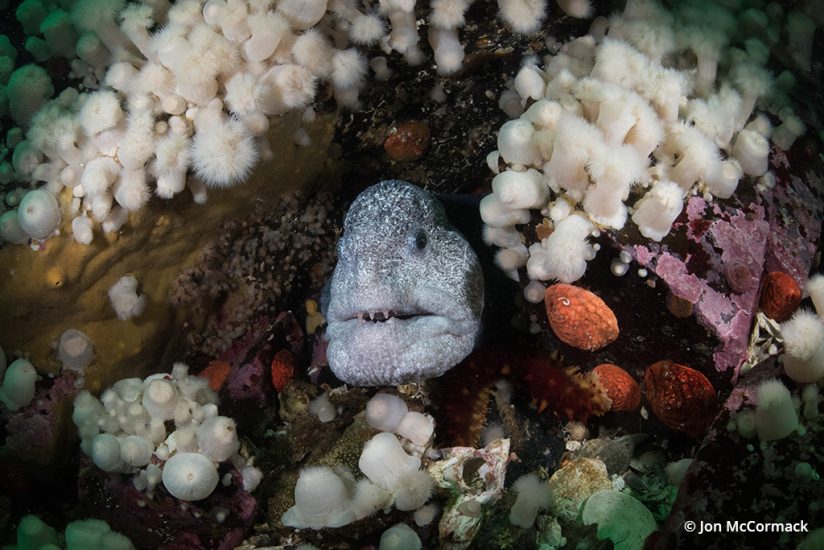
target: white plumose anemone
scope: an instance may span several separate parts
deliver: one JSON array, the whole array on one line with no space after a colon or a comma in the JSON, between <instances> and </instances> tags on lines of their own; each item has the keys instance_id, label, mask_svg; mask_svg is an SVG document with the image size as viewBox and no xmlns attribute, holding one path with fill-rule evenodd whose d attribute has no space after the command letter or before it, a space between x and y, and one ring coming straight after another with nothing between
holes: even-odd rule
<instances>
[{"instance_id":1,"label":"white plumose anemone","mask_svg":"<svg viewBox=\"0 0 824 550\"><path fill-rule=\"evenodd\" d=\"M108 293L111 304L119 319L126 320L139 315L143 312L146 304L146 296L138 294L137 290L139 283L136 278L130 275L126 275L120 279L109 289Z\"/></svg>"},{"instance_id":2,"label":"white plumose anemone","mask_svg":"<svg viewBox=\"0 0 824 550\"><path fill-rule=\"evenodd\" d=\"M785 353L782 357L785 374L798 383L815 383L824 378L824 321L812 311L801 309L795 313L789 321L781 324L781 334L784 339Z\"/></svg>"},{"instance_id":3,"label":"white plumose anemone","mask_svg":"<svg viewBox=\"0 0 824 550\"><path fill-rule=\"evenodd\" d=\"M418 470L421 463L420 459L409 455L405 452L396 436L392 433L384 432L376 435L366 443L360 457L358 465L361 471L375 484L392 493L401 486L401 480L406 473Z\"/></svg>"},{"instance_id":4,"label":"white plumose anemone","mask_svg":"<svg viewBox=\"0 0 824 550\"><path fill-rule=\"evenodd\" d=\"M197 430L197 439L200 451L212 460L216 462L221 462L226 460L236 453L239 447L235 421L227 417L221 416L215 416L205 420Z\"/></svg>"},{"instance_id":5,"label":"white plumose anemone","mask_svg":"<svg viewBox=\"0 0 824 550\"><path fill-rule=\"evenodd\" d=\"M36 189L25 194L18 209L18 220L21 228L33 239L46 239L58 228L61 218L60 208L55 195L44 189Z\"/></svg>"},{"instance_id":6,"label":"white plumose anemone","mask_svg":"<svg viewBox=\"0 0 824 550\"><path fill-rule=\"evenodd\" d=\"M383 431L390 431L394 432L408 410L406 403L399 397L395 395L386 393L378 393L370 399L367 404L365 413L367 423L374 428Z\"/></svg>"},{"instance_id":7,"label":"white plumose anemone","mask_svg":"<svg viewBox=\"0 0 824 550\"><path fill-rule=\"evenodd\" d=\"M339 527L347 524L355 520L355 515L350 506L350 497L349 492L342 478L328 467L311 467L301 470L295 489L295 505L287 510L282 517L283 524L290 527L320 529L327 527Z\"/></svg>"},{"instance_id":8,"label":"white plumose anemone","mask_svg":"<svg viewBox=\"0 0 824 550\"><path fill-rule=\"evenodd\" d=\"M426 470L416 470L405 473L400 479L401 484L394 494L396 508L403 511L409 511L418 509L426 503L431 495L434 485L432 478Z\"/></svg>"},{"instance_id":9,"label":"white plumose anemone","mask_svg":"<svg viewBox=\"0 0 824 550\"><path fill-rule=\"evenodd\" d=\"M531 528L537 516L538 510L548 507L551 501L551 492L548 484L540 480L536 474L532 473L519 477L513 485L513 489L517 492L517 499L510 512L509 520L512 524L524 528Z\"/></svg>"},{"instance_id":10,"label":"white plumose anemone","mask_svg":"<svg viewBox=\"0 0 824 550\"><path fill-rule=\"evenodd\" d=\"M758 437L763 441L771 441L780 439L789 435L798 427L798 420L791 394L780 380L773 379L762 382L757 389L757 402L755 420Z\"/></svg>"},{"instance_id":11,"label":"white plumose anemone","mask_svg":"<svg viewBox=\"0 0 824 550\"><path fill-rule=\"evenodd\" d=\"M167 460L163 466L162 475L162 481L164 486L173 497L186 501L196 501L201 500L209 496L217 486L219 479L218 472L211 460L199 453L178 453Z\"/></svg>"}]
</instances>

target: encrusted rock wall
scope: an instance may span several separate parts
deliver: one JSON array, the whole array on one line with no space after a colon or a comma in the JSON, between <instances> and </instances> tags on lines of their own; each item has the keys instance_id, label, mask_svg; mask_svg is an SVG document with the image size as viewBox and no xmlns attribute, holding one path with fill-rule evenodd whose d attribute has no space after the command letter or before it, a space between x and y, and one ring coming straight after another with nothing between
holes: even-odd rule
<instances>
[{"instance_id":1,"label":"encrusted rock wall","mask_svg":"<svg viewBox=\"0 0 824 550\"><path fill-rule=\"evenodd\" d=\"M39 251L25 245L7 245L0 250L0 346L8 353L25 353L42 375L60 370L54 347L63 331L73 327L86 333L94 343L96 359L86 372L86 388L94 392L125 376L141 376L166 368L181 350L184 312L173 309L167 298L169 286L180 271L192 265L201 247L214 237L225 221L246 216L256 203L275 204L281 193L297 190L318 181L322 177L334 177L338 164L330 153L336 114L323 116L306 128L313 141L307 148L294 145L293 134L300 124L300 113L283 118L269 130L268 138L275 159L260 164L246 183L227 190L210 190L206 205L194 204L188 191L171 201L153 200L108 241L104 235L98 233L90 246L75 243L66 215L59 235L41 243ZM108 301L107 290L125 274L135 275L148 299L146 310L137 318L127 321L118 320Z\"/></svg>"}]
</instances>

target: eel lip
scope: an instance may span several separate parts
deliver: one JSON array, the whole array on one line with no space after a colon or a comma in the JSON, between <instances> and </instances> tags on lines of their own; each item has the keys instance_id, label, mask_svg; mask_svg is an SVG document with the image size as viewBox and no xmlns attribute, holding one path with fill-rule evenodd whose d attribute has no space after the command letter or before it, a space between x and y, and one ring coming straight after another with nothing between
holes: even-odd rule
<instances>
[{"instance_id":1,"label":"eel lip","mask_svg":"<svg viewBox=\"0 0 824 550\"><path fill-rule=\"evenodd\" d=\"M394 319L405 320L417 317L429 316L433 314L422 312L410 313L402 312L398 312L388 309L375 311L361 311L347 318L347 320L357 319L361 322L382 323Z\"/></svg>"}]
</instances>

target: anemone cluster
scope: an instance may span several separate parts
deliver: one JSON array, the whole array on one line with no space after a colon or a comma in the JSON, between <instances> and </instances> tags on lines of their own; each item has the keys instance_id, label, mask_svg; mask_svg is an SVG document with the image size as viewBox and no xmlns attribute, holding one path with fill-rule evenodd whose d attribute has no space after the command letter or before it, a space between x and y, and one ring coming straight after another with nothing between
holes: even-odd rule
<instances>
[{"instance_id":1,"label":"anemone cluster","mask_svg":"<svg viewBox=\"0 0 824 550\"><path fill-rule=\"evenodd\" d=\"M99 224L105 234L119 230L131 213L144 207L152 195L168 200L188 188L196 204L206 202L208 188L228 188L245 181L260 160L274 157L265 136L273 117L300 110L307 124L316 118L311 105L321 86L328 86L339 105L355 109L370 66L378 79L390 74L386 57L375 54L369 62L361 49L380 47L379 53L399 52L413 66L428 58L420 46L415 0L381 0L375 8L350 0L273 1L269 0L156 0L128 3L124 0L25 0L15 12L27 38L25 48L36 62L14 68L18 54L6 36L0 42L0 115L7 113L18 126L8 131L3 152L12 158L0 164L0 185L17 184L3 198L9 210L0 217L0 237L13 244L46 239L58 230L62 217L58 197L70 215L74 240L89 245ZM430 5L428 38L439 74L451 75L461 68L465 53L458 35L470 0L435 0ZM537 30L546 13L546 2L498 1L502 17L520 32ZM75 83L55 95L55 83L43 65L54 57L70 63L69 81ZM588 13L588 2L566 1L558 4L571 14ZM294 135L295 143L306 146L311 140L302 127Z\"/></svg>"},{"instance_id":2,"label":"anemone cluster","mask_svg":"<svg viewBox=\"0 0 824 550\"><path fill-rule=\"evenodd\" d=\"M488 156L489 167L496 175L492 183L493 192L480 205L487 243L498 247L497 264L512 275L523 266L531 280L573 282L581 278L598 248L588 241L602 230L620 231L631 221L643 237L657 242L666 237L689 195L701 194L707 199L729 199L744 178L759 178L759 185L770 187L775 181L768 169L769 137L778 148L789 149L805 127L791 109L786 93L796 78L788 71L775 78L765 66L781 34L774 22L765 22L756 8L738 11L702 1L679 4L671 13L655 1L632 0L621 13L595 19L588 34L561 44L549 44L553 52L542 60L528 59L498 103L513 119L501 126L497 149ZM525 243L516 226L530 222L538 210L548 228L536 243ZM808 51L812 46L810 33L806 40L794 35L790 49ZM808 16L796 12L786 19L788 26ZM754 113L758 104L775 114ZM775 116L781 123L773 129Z\"/></svg>"},{"instance_id":3,"label":"anemone cluster","mask_svg":"<svg viewBox=\"0 0 824 550\"><path fill-rule=\"evenodd\" d=\"M365 413L368 426L380 431L365 444L357 465L364 477L357 481L352 472L341 465L334 469L324 466L311 466L302 470L296 484L294 494L295 504L281 516L283 524L290 527L318 529L329 527L340 527L369 516L382 509L387 510L393 506L399 510L410 511L421 509L429 499L433 488L433 481L429 473L421 468L421 454L432 441L434 433L434 421L430 416L409 410L405 402L396 395L379 393L368 402Z\"/></svg>"},{"instance_id":4,"label":"anemone cluster","mask_svg":"<svg viewBox=\"0 0 824 550\"><path fill-rule=\"evenodd\" d=\"M81 449L99 469L110 473L133 474L133 484L139 490L152 494L160 482L173 497L186 501L197 501L209 497L220 481L218 465L229 460L240 471L245 491L254 490L263 474L239 453L240 447L234 420L218 415L217 396L210 389L206 378L190 375L186 364L178 363L173 367L171 375L162 373L150 376L145 379L131 378L121 380L102 393L99 400L85 390L76 395L72 417L81 438Z\"/></svg>"},{"instance_id":5,"label":"anemone cluster","mask_svg":"<svg viewBox=\"0 0 824 550\"><path fill-rule=\"evenodd\" d=\"M105 521L94 519L75 520L67 524L63 536L37 516L29 515L23 517L17 527L16 544L6 548L17 550L32 550L47 549L84 550L88 548L96 548L100 550L134 550L135 546L127 537L120 533L111 530L110 526Z\"/></svg>"}]
</instances>

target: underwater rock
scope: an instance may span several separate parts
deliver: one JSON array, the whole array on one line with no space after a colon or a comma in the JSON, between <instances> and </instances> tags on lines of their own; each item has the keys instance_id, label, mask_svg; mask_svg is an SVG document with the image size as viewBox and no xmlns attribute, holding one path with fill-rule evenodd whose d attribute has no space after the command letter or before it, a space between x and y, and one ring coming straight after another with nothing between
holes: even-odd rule
<instances>
[{"instance_id":1,"label":"underwater rock","mask_svg":"<svg viewBox=\"0 0 824 550\"><path fill-rule=\"evenodd\" d=\"M650 548L661 549L695 545L697 535L684 530L683 525L686 520L725 524L729 519L765 521L807 522L810 530L824 520L822 509L814 503L824 502L824 487L816 478L824 459L820 442L824 427L821 417L803 421L804 426L781 440L758 444L758 440L742 437L735 428L730 430L731 411L738 411L739 416L756 402L757 388L764 382L779 377L782 369L777 357L771 357L742 376L722 407L722 412L713 424L689 467L681 484L671 512L658 531L650 539ZM775 531L747 532L724 529L712 533L714 547L756 547L781 546L792 547L804 539L804 533L783 533ZM810 477L803 476L804 464L810 465Z\"/></svg>"},{"instance_id":2,"label":"underwater rock","mask_svg":"<svg viewBox=\"0 0 824 550\"><path fill-rule=\"evenodd\" d=\"M627 470L634 455L635 447L648 438L646 434L641 433L611 438L601 438L591 439L585 442L580 449L572 455L578 458L592 458L602 461L610 475L623 475Z\"/></svg>"},{"instance_id":3,"label":"underwater rock","mask_svg":"<svg viewBox=\"0 0 824 550\"><path fill-rule=\"evenodd\" d=\"M0 248L0 264L15 267L0 272L0 324L4 329L2 345L7 349L24 349L41 372L57 372L59 364L51 346L69 326L80 330L94 342L97 361L86 373L86 387L94 392L125 376L145 374L177 353L184 341L182 327L187 314L168 305L168 295L180 270L195 264L201 247L223 231L223 222L227 219L246 216L256 205L277 203L281 194L272 192L272 181L279 182L284 193L315 181L335 163L327 153L332 136L333 117L322 117L312 130L313 145L305 148L295 147L291 139L300 117L291 115L272 125L268 135L272 148L291 151L291 162L263 162L246 183L226 191L212 190L215 199L204 205L193 204L187 199L164 201L133 214L129 225L110 235L112 243L99 238L89 245L78 244L67 230L43 243L35 250L27 246L7 246ZM119 321L108 306L106 292L117 279L129 272L142 281L150 281L143 290L149 299L141 322ZM317 162L318 158L329 159L329 163Z\"/></svg>"},{"instance_id":4,"label":"underwater rock","mask_svg":"<svg viewBox=\"0 0 824 550\"><path fill-rule=\"evenodd\" d=\"M240 543L252 524L257 507L256 499L242 488L242 475L229 464L221 465L220 472L221 478L230 480L229 485L219 484L215 492L206 499L198 502L183 502L159 490L151 497L137 490L132 483L130 477L106 473L93 466L88 459L83 457L78 482L78 493L82 510L93 516L107 521L112 528L128 536L138 548L154 548L202 550L218 547L232 548ZM219 510L222 521L214 515Z\"/></svg>"},{"instance_id":5,"label":"underwater rock","mask_svg":"<svg viewBox=\"0 0 824 550\"><path fill-rule=\"evenodd\" d=\"M31 404L8 417L4 428L6 436L5 442L0 452L0 487L11 494L25 494L37 492L31 486L41 484L53 488L66 482L65 474L70 454L64 450L75 443L74 432L71 427L72 401L78 390L76 372L64 371L51 382L49 389L38 389Z\"/></svg>"},{"instance_id":6,"label":"underwater rock","mask_svg":"<svg viewBox=\"0 0 824 550\"><path fill-rule=\"evenodd\" d=\"M551 511L563 525L570 525L576 522L583 504L589 496L598 491L612 489L613 485L604 463L596 458L579 458L571 461L555 472L550 478L549 483L553 496Z\"/></svg>"},{"instance_id":7,"label":"underwater rock","mask_svg":"<svg viewBox=\"0 0 824 550\"><path fill-rule=\"evenodd\" d=\"M633 550L643 547L645 539L656 529L656 522L651 512L640 502L628 494L613 490L605 490L594 493L587 499L581 512L582 520L585 525L597 524L597 533L598 539L603 540L609 539L613 542L615 550Z\"/></svg>"},{"instance_id":8,"label":"underwater rock","mask_svg":"<svg viewBox=\"0 0 824 550\"><path fill-rule=\"evenodd\" d=\"M720 342L714 352L715 369L722 372L732 368L736 374L746 357L749 329L759 303L759 280L764 274L780 270L800 284L806 280L821 235L821 217L824 212L824 202L816 190L822 188L822 181L812 171L805 174L804 179L788 173L786 156L774 149L772 161L776 176L776 186L771 189L759 188L759 195L743 197L732 204L724 201L709 203L697 196L688 200L684 215L676 221L675 230L661 245L635 245L628 248L640 265L651 270L667 284L673 295L692 304L697 318ZM746 282L736 283L735 273L746 274ZM681 250L686 237L686 250L692 250L692 255L685 255ZM795 163L804 164L807 160L793 159ZM786 212L792 212L792 219L787 217Z\"/></svg>"}]
</instances>

